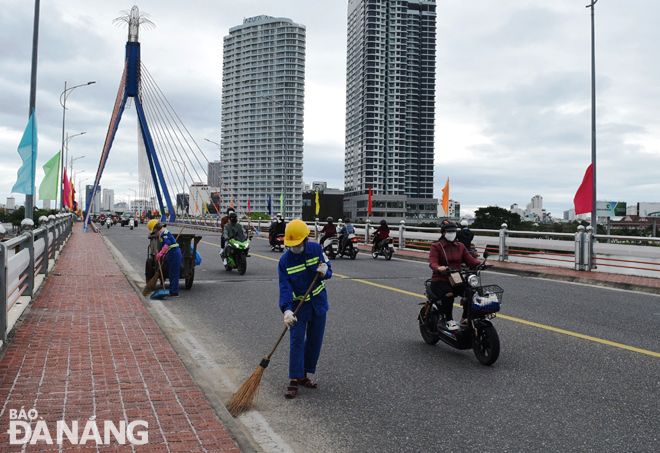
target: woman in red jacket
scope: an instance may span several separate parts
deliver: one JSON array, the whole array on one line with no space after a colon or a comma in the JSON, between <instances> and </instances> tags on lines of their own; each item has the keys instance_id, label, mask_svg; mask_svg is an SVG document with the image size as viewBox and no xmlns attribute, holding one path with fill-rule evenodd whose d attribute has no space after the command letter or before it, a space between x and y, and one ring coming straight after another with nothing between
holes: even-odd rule
<instances>
[{"instance_id":1,"label":"woman in red jacket","mask_svg":"<svg viewBox=\"0 0 660 453\"><path fill-rule=\"evenodd\" d=\"M456 224L445 220L441 225L441 238L431 246L429 258L429 267L433 270L431 291L436 295L440 297L442 314L448 330L458 330L459 326L453 319L452 315L454 298L463 295L465 290L465 285L453 286L449 281L449 274L444 273L448 267L460 270L461 264L465 264L472 269L476 268L481 263L470 255L464 245L456 240L457 228ZM465 321L467 307L464 307L461 323Z\"/></svg>"}]
</instances>

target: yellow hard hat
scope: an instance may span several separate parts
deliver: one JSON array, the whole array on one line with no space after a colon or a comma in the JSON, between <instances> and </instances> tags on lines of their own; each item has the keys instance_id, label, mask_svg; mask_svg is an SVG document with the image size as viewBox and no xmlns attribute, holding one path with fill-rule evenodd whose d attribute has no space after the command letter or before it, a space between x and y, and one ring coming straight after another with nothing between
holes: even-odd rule
<instances>
[{"instance_id":1,"label":"yellow hard hat","mask_svg":"<svg viewBox=\"0 0 660 453\"><path fill-rule=\"evenodd\" d=\"M158 220L156 219L152 219L147 223L147 227L150 232L153 231L154 226L158 223Z\"/></svg>"},{"instance_id":2,"label":"yellow hard hat","mask_svg":"<svg viewBox=\"0 0 660 453\"><path fill-rule=\"evenodd\" d=\"M284 244L289 247L299 245L309 235L310 231L309 227L300 219L295 219L290 222L286 227L285 232Z\"/></svg>"}]
</instances>

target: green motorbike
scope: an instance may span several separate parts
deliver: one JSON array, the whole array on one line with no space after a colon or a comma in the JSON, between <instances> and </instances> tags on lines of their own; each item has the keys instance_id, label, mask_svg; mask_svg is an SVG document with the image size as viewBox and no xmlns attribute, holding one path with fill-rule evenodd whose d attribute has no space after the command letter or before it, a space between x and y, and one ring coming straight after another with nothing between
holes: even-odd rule
<instances>
[{"instance_id":1,"label":"green motorbike","mask_svg":"<svg viewBox=\"0 0 660 453\"><path fill-rule=\"evenodd\" d=\"M239 275L245 275L247 268L247 258L249 251L250 242L249 239L243 241L239 241L235 239L230 239L225 250L227 263L225 265L225 270L230 271L234 268L238 270Z\"/></svg>"}]
</instances>

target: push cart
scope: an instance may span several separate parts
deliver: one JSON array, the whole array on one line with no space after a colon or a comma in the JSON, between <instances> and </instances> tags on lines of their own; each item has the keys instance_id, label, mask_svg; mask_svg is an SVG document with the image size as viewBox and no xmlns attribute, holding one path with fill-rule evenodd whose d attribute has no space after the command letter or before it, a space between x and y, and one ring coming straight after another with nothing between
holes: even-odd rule
<instances>
[{"instance_id":1,"label":"push cart","mask_svg":"<svg viewBox=\"0 0 660 453\"><path fill-rule=\"evenodd\" d=\"M178 234L177 242L181 250L182 258L180 278L185 280L185 288L190 289L193 285L195 270L195 264L197 253L197 246L203 237L193 234ZM155 258L159 250L159 242L156 236L150 235L150 243L147 250L147 257L145 267L145 276L147 282L158 272L158 265ZM166 280L169 276L166 261L162 261L162 266L163 276Z\"/></svg>"}]
</instances>

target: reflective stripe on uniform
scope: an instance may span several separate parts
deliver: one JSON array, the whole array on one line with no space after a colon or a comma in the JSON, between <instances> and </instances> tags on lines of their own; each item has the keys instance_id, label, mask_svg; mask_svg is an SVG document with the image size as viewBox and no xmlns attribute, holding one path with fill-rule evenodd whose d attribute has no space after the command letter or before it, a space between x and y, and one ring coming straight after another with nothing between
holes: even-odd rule
<instances>
[{"instance_id":1,"label":"reflective stripe on uniform","mask_svg":"<svg viewBox=\"0 0 660 453\"><path fill-rule=\"evenodd\" d=\"M315 296L319 294L325 287L324 281L320 281L322 282L311 292L311 296ZM294 292L293 294L294 298L294 301L297 301L302 300L303 296L296 296Z\"/></svg>"},{"instance_id":2,"label":"reflective stripe on uniform","mask_svg":"<svg viewBox=\"0 0 660 453\"><path fill-rule=\"evenodd\" d=\"M286 269L288 274L291 274L303 271L305 270L305 264L301 264L296 266L290 267Z\"/></svg>"},{"instance_id":3,"label":"reflective stripe on uniform","mask_svg":"<svg viewBox=\"0 0 660 453\"><path fill-rule=\"evenodd\" d=\"M308 266L308 267L315 264L319 262L319 257L317 256L306 261L306 266Z\"/></svg>"}]
</instances>

